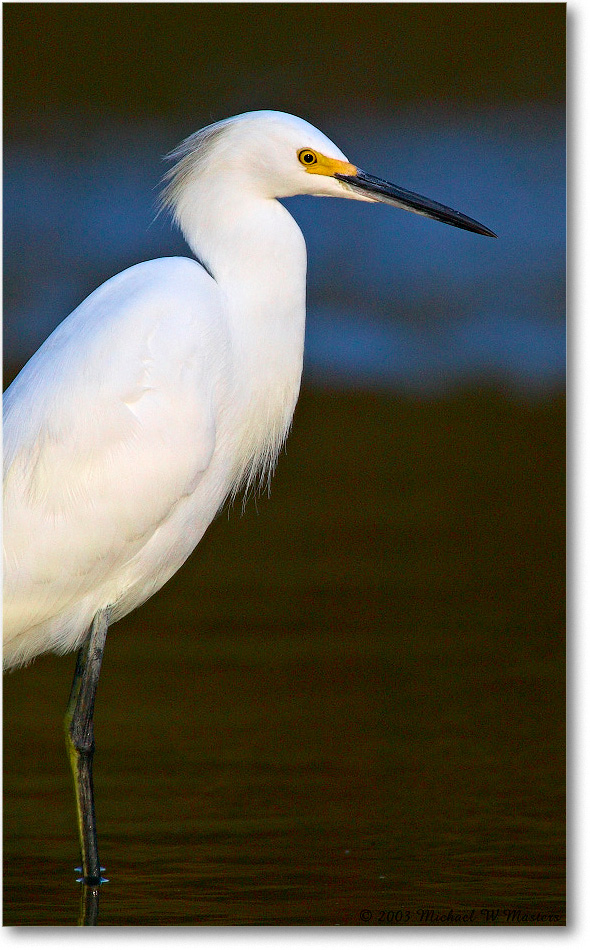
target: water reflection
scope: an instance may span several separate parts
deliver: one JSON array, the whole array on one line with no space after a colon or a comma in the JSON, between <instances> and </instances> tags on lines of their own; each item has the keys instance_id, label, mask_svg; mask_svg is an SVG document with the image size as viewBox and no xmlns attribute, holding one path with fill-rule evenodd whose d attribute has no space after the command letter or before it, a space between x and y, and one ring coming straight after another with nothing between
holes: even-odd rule
<instances>
[{"instance_id":1,"label":"water reflection","mask_svg":"<svg viewBox=\"0 0 590 950\"><path fill-rule=\"evenodd\" d=\"M78 921L78 926L96 926L98 922L100 894L101 886L96 886L81 885L80 909Z\"/></svg>"}]
</instances>

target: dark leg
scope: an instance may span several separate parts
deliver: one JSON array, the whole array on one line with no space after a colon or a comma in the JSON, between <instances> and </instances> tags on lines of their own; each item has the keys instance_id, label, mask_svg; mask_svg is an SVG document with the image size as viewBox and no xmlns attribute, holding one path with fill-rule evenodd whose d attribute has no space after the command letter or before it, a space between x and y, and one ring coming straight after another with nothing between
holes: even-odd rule
<instances>
[{"instance_id":1,"label":"dark leg","mask_svg":"<svg viewBox=\"0 0 590 950\"><path fill-rule=\"evenodd\" d=\"M92 767L94 748L93 721L94 704L108 627L109 610L102 610L96 614L86 640L78 654L74 678L65 717L66 746L68 751L73 777L82 860L82 875L81 882L87 885L97 885L103 882L98 855L92 774Z\"/></svg>"},{"instance_id":2,"label":"dark leg","mask_svg":"<svg viewBox=\"0 0 590 950\"><path fill-rule=\"evenodd\" d=\"M99 899L100 885L92 885L94 886L83 885L81 892L80 909L78 922L78 926L96 926L98 921L99 909Z\"/></svg>"}]
</instances>

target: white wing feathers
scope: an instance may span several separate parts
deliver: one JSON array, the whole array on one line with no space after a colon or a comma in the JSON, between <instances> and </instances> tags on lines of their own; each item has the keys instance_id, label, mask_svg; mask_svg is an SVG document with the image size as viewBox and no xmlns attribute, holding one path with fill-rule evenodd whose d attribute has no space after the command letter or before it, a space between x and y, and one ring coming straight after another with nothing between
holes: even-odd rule
<instances>
[{"instance_id":1,"label":"white wing feathers","mask_svg":"<svg viewBox=\"0 0 590 950\"><path fill-rule=\"evenodd\" d=\"M181 500L193 492L211 460L215 445L215 414L219 380L224 378L225 347L223 313L217 285L198 263L182 258L166 258L137 265L109 280L82 303L53 333L14 383L5 400L5 621L7 638L53 618L100 587L105 576L116 576L152 538Z\"/></svg>"}]
</instances>

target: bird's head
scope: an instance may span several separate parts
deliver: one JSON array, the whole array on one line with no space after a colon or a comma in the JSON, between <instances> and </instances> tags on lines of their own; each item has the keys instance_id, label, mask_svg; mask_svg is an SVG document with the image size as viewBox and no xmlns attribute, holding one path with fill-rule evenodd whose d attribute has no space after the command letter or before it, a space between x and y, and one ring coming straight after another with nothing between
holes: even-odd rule
<instances>
[{"instance_id":1,"label":"bird's head","mask_svg":"<svg viewBox=\"0 0 590 950\"><path fill-rule=\"evenodd\" d=\"M163 193L163 205L176 209L185 190L198 179L202 185L215 181L216 186L238 188L262 198L280 198L303 194L349 198L366 201L387 203L473 232L495 237L494 233L476 221L448 207L368 174L352 163L328 137L303 119L277 111L258 111L242 114L210 125L186 139L170 156L176 163L167 176L167 184Z\"/></svg>"}]
</instances>

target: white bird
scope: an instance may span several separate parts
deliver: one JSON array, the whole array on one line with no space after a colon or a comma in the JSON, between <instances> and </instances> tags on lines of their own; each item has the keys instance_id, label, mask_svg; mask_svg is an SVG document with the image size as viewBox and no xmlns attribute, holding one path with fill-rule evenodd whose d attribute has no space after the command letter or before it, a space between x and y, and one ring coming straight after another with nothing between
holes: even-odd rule
<instances>
[{"instance_id":1,"label":"white bird","mask_svg":"<svg viewBox=\"0 0 590 950\"><path fill-rule=\"evenodd\" d=\"M302 119L274 111L258 111L220 121L188 137L171 156L175 161L163 193L163 206L171 211L196 258L164 258L135 265L104 283L59 325L21 372L5 395L4 610L4 664L14 668L49 650L61 654L81 647L66 722L77 796L84 883L100 883L92 798L92 710L107 626L140 605L165 584L190 555L227 497L269 476L290 427L301 379L305 314L306 247L300 229L278 198L301 194L385 202L481 234L496 236L471 218L360 171L324 134Z\"/></svg>"}]
</instances>

